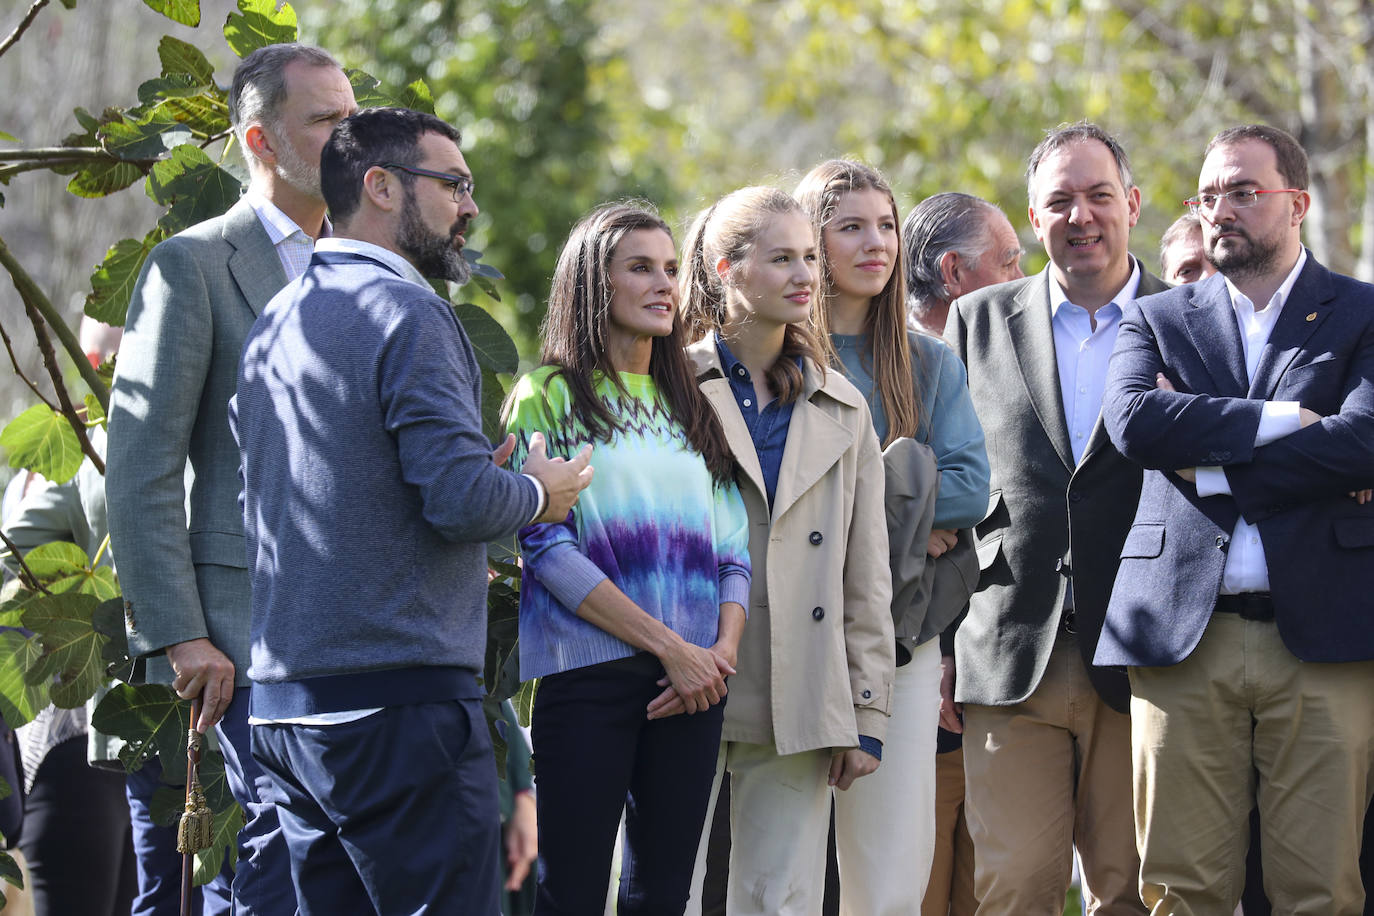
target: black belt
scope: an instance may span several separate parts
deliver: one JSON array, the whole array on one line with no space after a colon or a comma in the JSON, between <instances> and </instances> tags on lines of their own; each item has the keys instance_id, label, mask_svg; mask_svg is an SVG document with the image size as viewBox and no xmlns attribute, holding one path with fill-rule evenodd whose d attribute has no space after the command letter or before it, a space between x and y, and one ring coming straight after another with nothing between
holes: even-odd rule
<instances>
[{"instance_id":1,"label":"black belt","mask_svg":"<svg viewBox=\"0 0 1374 916\"><path fill-rule=\"evenodd\" d=\"M1271 621L1275 619L1273 602L1270 592L1248 592L1234 595L1223 594L1218 596L1215 608L1215 612L1235 614L1243 619L1257 621Z\"/></svg>"}]
</instances>

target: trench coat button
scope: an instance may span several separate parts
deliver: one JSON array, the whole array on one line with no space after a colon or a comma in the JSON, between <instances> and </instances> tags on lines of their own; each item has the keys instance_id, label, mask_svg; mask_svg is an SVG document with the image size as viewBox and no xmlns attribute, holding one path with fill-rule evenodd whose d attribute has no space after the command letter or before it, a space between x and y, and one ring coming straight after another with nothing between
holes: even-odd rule
<instances>
[{"instance_id":1,"label":"trench coat button","mask_svg":"<svg viewBox=\"0 0 1374 916\"><path fill-rule=\"evenodd\" d=\"M821 532L817 531L812 531L809 536L809 540L812 545L820 545L823 541L823 536Z\"/></svg>"},{"instance_id":2,"label":"trench coat button","mask_svg":"<svg viewBox=\"0 0 1374 916\"><path fill-rule=\"evenodd\" d=\"M812 609L812 616L814 620L819 621L823 619L825 615L825 610L821 607L818 606Z\"/></svg>"},{"instance_id":3,"label":"trench coat button","mask_svg":"<svg viewBox=\"0 0 1374 916\"><path fill-rule=\"evenodd\" d=\"M866 700L872 698L872 693L870 689L866 689L862 691L862 698Z\"/></svg>"},{"instance_id":4,"label":"trench coat button","mask_svg":"<svg viewBox=\"0 0 1374 916\"><path fill-rule=\"evenodd\" d=\"M1082 494L1077 492L1073 492L1069 494L1069 499L1071 503L1076 503L1080 502L1083 498Z\"/></svg>"}]
</instances>

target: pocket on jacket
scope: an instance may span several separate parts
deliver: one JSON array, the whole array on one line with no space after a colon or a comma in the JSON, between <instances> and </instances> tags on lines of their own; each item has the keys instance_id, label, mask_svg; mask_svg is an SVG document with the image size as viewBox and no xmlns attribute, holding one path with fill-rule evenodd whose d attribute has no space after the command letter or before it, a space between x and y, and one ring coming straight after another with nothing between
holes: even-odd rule
<instances>
[{"instance_id":1,"label":"pocket on jacket","mask_svg":"<svg viewBox=\"0 0 1374 916\"><path fill-rule=\"evenodd\" d=\"M216 531L195 531L188 534L192 562L197 565L210 564L243 569L248 568L245 537L240 534Z\"/></svg>"},{"instance_id":2,"label":"pocket on jacket","mask_svg":"<svg viewBox=\"0 0 1374 916\"><path fill-rule=\"evenodd\" d=\"M992 533L1006 527L1010 523L1009 514L1003 496L1003 491L999 488L990 492L987 511L983 519L974 526L974 530L980 544ZM981 558L982 549L980 545L979 553Z\"/></svg>"},{"instance_id":3,"label":"pocket on jacket","mask_svg":"<svg viewBox=\"0 0 1374 916\"><path fill-rule=\"evenodd\" d=\"M1158 558L1162 553L1165 535L1165 525L1156 523L1147 523L1143 524L1134 524L1129 531L1120 553L1121 559L1134 558L1145 559Z\"/></svg>"},{"instance_id":4,"label":"pocket on jacket","mask_svg":"<svg viewBox=\"0 0 1374 916\"><path fill-rule=\"evenodd\" d=\"M1348 517L1334 519L1332 524L1337 545L1343 548L1352 549L1374 547L1374 517Z\"/></svg>"}]
</instances>

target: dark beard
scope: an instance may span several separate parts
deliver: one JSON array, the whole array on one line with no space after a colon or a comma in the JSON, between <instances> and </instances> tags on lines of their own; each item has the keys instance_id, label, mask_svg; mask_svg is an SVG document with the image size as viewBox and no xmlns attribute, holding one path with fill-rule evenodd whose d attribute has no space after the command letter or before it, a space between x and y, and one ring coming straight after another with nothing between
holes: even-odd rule
<instances>
[{"instance_id":1,"label":"dark beard","mask_svg":"<svg viewBox=\"0 0 1374 916\"><path fill-rule=\"evenodd\" d=\"M1206 257L1220 272L1233 281L1253 279L1267 275L1277 264L1281 248L1280 244L1267 239L1258 239L1247 231L1238 227L1229 227L1226 231L1240 234L1247 246L1226 251L1218 251L1215 242L1206 249Z\"/></svg>"},{"instance_id":2,"label":"dark beard","mask_svg":"<svg viewBox=\"0 0 1374 916\"><path fill-rule=\"evenodd\" d=\"M401 222L396 243L398 251L408 258L422 275L428 278L449 280L462 285L470 278L470 267L459 249L454 247L455 238L466 230L468 222L464 217L454 223L447 235L434 234L424 223L420 215L418 206L412 197L407 195L401 214Z\"/></svg>"}]
</instances>

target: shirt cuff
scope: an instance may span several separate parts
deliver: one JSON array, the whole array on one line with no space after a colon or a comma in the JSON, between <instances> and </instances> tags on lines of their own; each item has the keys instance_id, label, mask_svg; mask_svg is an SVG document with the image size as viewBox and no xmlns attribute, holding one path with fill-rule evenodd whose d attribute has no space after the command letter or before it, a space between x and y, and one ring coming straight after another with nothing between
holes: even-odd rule
<instances>
[{"instance_id":1,"label":"shirt cuff","mask_svg":"<svg viewBox=\"0 0 1374 916\"><path fill-rule=\"evenodd\" d=\"M750 577L740 572L730 572L720 578L719 585L719 603L734 602L738 603L745 608L747 617L750 588Z\"/></svg>"},{"instance_id":2,"label":"shirt cuff","mask_svg":"<svg viewBox=\"0 0 1374 916\"><path fill-rule=\"evenodd\" d=\"M531 565L531 571L548 592L564 607L574 614L593 589L609 576L569 542L549 549L540 554L538 562Z\"/></svg>"},{"instance_id":3,"label":"shirt cuff","mask_svg":"<svg viewBox=\"0 0 1374 916\"><path fill-rule=\"evenodd\" d=\"M1295 401L1265 401L1262 406L1260 419L1255 438L1255 447L1260 447L1301 430L1300 403Z\"/></svg>"},{"instance_id":4,"label":"shirt cuff","mask_svg":"<svg viewBox=\"0 0 1374 916\"><path fill-rule=\"evenodd\" d=\"M880 761L882 758L882 742L875 738L865 735L859 735L858 740L859 749L870 754Z\"/></svg>"},{"instance_id":5,"label":"shirt cuff","mask_svg":"<svg viewBox=\"0 0 1374 916\"><path fill-rule=\"evenodd\" d=\"M1218 495L1232 495L1228 480L1223 469L1218 466L1206 466L1195 468L1195 485L1197 494L1200 498Z\"/></svg>"},{"instance_id":6,"label":"shirt cuff","mask_svg":"<svg viewBox=\"0 0 1374 916\"><path fill-rule=\"evenodd\" d=\"M546 489L540 480L531 474L525 473L520 475L535 484L538 496L536 510L529 523L533 523L544 515L548 505L548 494Z\"/></svg>"}]
</instances>

